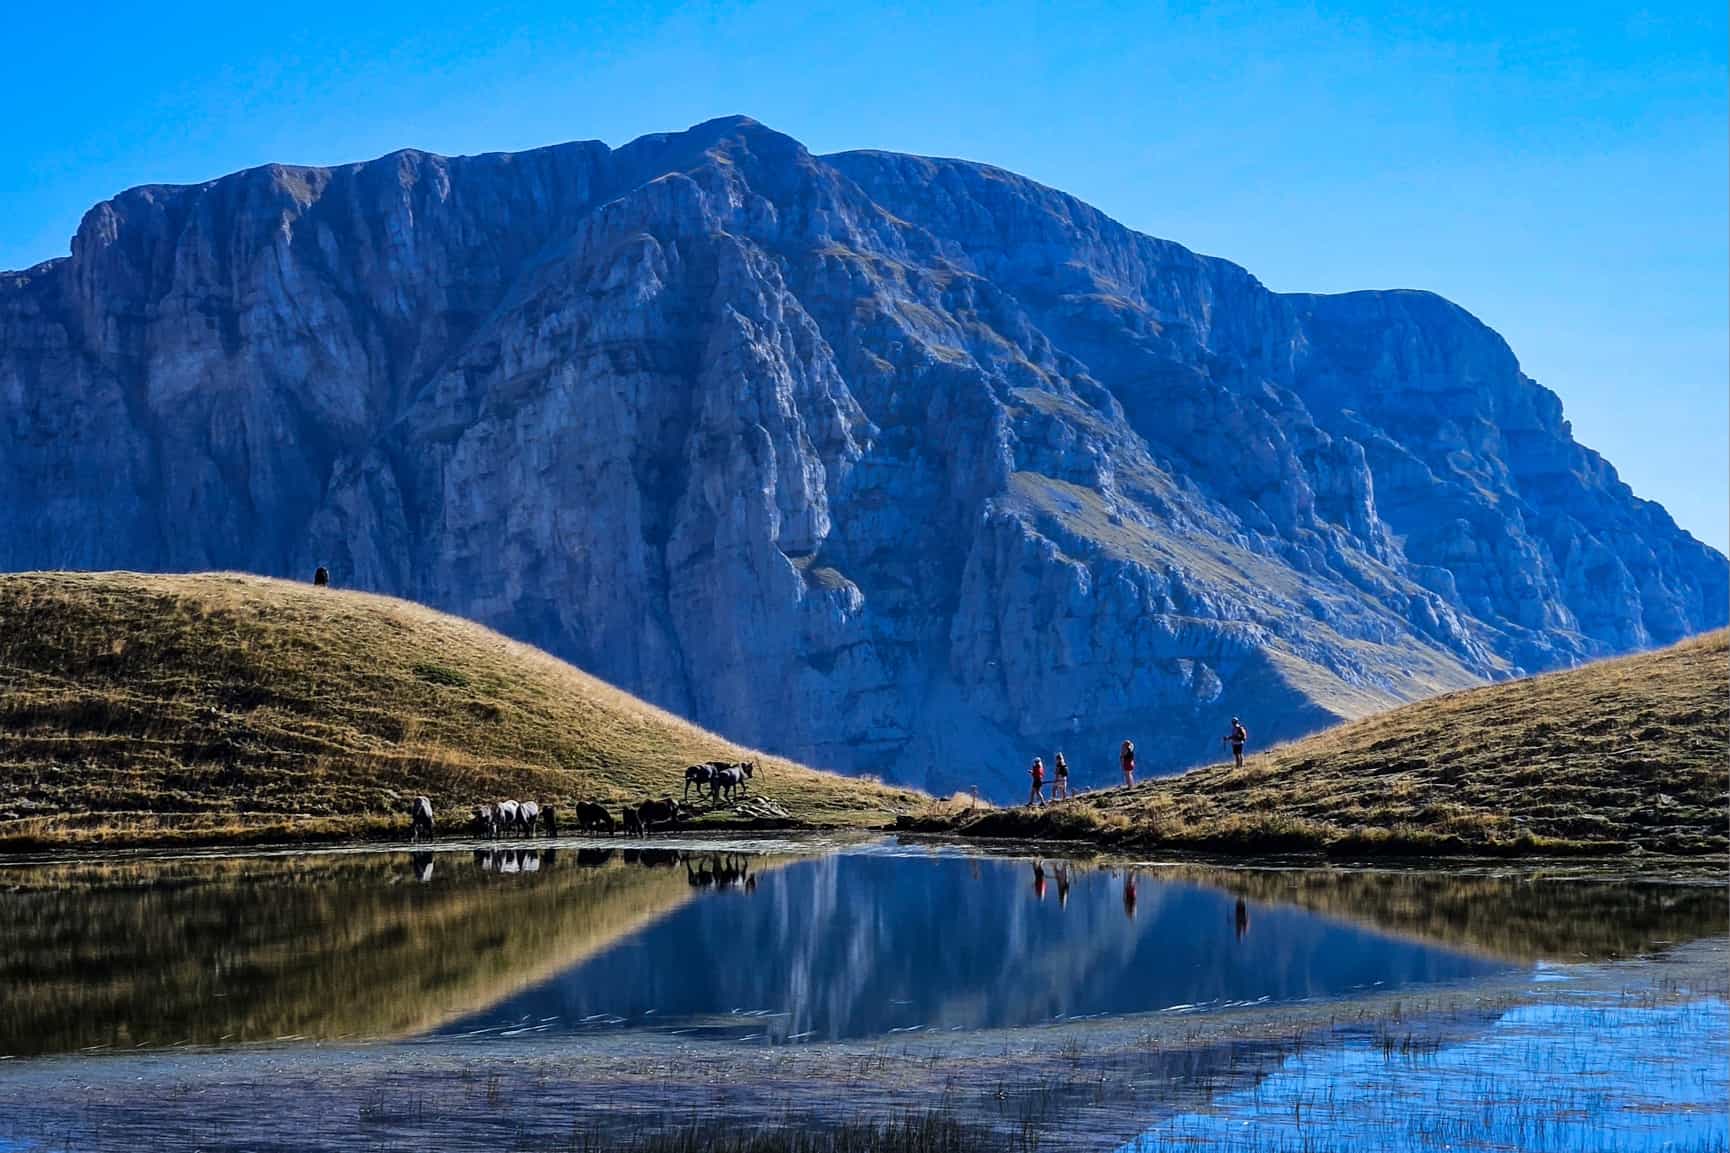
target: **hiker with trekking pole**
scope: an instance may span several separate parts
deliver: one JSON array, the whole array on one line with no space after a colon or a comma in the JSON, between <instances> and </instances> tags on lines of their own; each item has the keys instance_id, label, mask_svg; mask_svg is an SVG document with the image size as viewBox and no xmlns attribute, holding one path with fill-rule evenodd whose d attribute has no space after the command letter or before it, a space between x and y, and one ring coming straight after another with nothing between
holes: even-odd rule
<instances>
[{"instance_id":1,"label":"hiker with trekking pole","mask_svg":"<svg viewBox=\"0 0 1730 1153\"><path fill-rule=\"evenodd\" d=\"M1236 767L1241 768L1244 762L1244 747L1247 740L1247 731L1237 716L1232 717L1230 733L1221 737L1221 745L1229 743L1232 750Z\"/></svg>"}]
</instances>

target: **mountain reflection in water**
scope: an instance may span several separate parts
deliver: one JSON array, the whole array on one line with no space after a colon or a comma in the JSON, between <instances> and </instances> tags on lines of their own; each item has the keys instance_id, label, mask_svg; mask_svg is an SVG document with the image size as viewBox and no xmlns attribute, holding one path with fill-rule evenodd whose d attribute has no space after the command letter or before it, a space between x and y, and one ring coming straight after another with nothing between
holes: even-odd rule
<instances>
[{"instance_id":1,"label":"mountain reflection in water","mask_svg":"<svg viewBox=\"0 0 1730 1153\"><path fill-rule=\"evenodd\" d=\"M0 865L0 1056L154 1046L634 1028L785 1039L855 1038L902 1030L988 1027L1237 1001L1283 1000L1468 979L1541 961L1630 954L1727 931L1723 888L1428 871L1246 870L1190 865L1139 870L876 847L796 857L786 841L765 853L623 841L599 845L424 852L362 851Z\"/></svg>"},{"instance_id":2,"label":"mountain reflection in water","mask_svg":"<svg viewBox=\"0 0 1730 1153\"><path fill-rule=\"evenodd\" d=\"M548 982L447 1027L449 1033L521 1021L539 1027L597 1023L811 1039L854 1038L903 1030L1007 1027L1087 1015L1112 1015L1222 1003L1338 996L1361 990L1473 979L1512 968L1504 961L1389 936L1290 906L1244 902L1227 890L1121 871L1086 870L1049 862L936 856L928 858L834 855L766 873L750 896L690 904Z\"/></svg>"}]
</instances>

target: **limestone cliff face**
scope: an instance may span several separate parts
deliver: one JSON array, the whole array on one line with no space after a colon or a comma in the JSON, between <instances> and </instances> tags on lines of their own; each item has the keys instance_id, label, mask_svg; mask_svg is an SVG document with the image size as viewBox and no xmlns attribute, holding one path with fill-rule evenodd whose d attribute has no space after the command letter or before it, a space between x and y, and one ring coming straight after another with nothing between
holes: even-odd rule
<instances>
[{"instance_id":1,"label":"limestone cliff face","mask_svg":"<svg viewBox=\"0 0 1730 1153\"><path fill-rule=\"evenodd\" d=\"M136 188L90 211L65 258L0 278L0 568L242 569L291 576L328 563L338 582L409 596L498 626L733 737L826 766L1006 795L1032 753L1064 749L1082 780L1109 780L1119 738L1135 737L1147 768L1177 767L1211 755L1233 711L1269 740L1446 687L1669 641L1726 621L1727 566L1572 439L1556 396L1522 375L1506 343L1462 310L1423 292L1273 295L1242 269L1130 231L1066 195L986 166L870 152L819 157L751 120L729 119L611 149L595 143L457 159L407 152L340 169L265 167L198 186Z\"/></svg>"}]
</instances>

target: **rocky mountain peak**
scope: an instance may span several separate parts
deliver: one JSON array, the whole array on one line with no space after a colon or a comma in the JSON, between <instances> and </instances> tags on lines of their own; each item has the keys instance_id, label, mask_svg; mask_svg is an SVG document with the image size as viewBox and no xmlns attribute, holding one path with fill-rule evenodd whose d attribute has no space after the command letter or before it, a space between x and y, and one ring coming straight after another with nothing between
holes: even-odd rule
<instances>
[{"instance_id":1,"label":"rocky mountain peak","mask_svg":"<svg viewBox=\"0 0 1730 1153\"><path fill-rule=\"evenodd\" d=\"M1064 749L1082 781L1110 779L1117 741L1131 736L1151 769L1210 757L1232 712L1267 741L1442 689L1655 644L1725 623L1727 563L1629 491L1603 459L1574 442L1557 396L1524 375L1506 342L1463 310L1427 292L1275 295L1238 266L1133 232L1068 195L986 165L871 151L822 156L746 117L729 117L612 149L595 142L461 158L408 151L333 169L270 165L200 185L134 188L90 211L65 258L0 278L0 484L0 568L239 569L298 576L326 563L339 582L408 596L500 627L732 737L821 765L1003 795L1033 754Z\"/></svg>"}]
</instances>

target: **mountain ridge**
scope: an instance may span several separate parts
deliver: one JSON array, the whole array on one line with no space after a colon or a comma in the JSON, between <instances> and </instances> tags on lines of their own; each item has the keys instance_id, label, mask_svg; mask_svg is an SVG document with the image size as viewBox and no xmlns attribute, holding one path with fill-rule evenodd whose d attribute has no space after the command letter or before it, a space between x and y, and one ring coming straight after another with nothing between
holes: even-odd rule
<instances>
[{"instance_id":1,"label":"mountain ridge","mask_svg":"<svg viewBox=\"0 0 1730 1153\"><path fill-rule=\"evenodd\" d=\"M0 513L0 567L238 568L294 576L327 562L342 583L406 596L482 620L733 738L821 765L1006 796L1031 753L1065 743L1083 775L1108 780L1118 737L1135 737L1154 769L1195 763L1231 711L1280 738L1436 691L1657 644L1724 623L1726 565L1572 439L1556 395L1523 375L1507 343L1465 310L1423 291L1277 295L1236 264L1132 231L1070 196L990 165L869 151L819 155L747 118L725 118L610 149L594 141L450 159L410 150L335 169L266 166L196 186L146 186L91 209L63 263L0 277L0 422L16 447L0 478L21 499Z\"/></svg>"}]
</instances>

